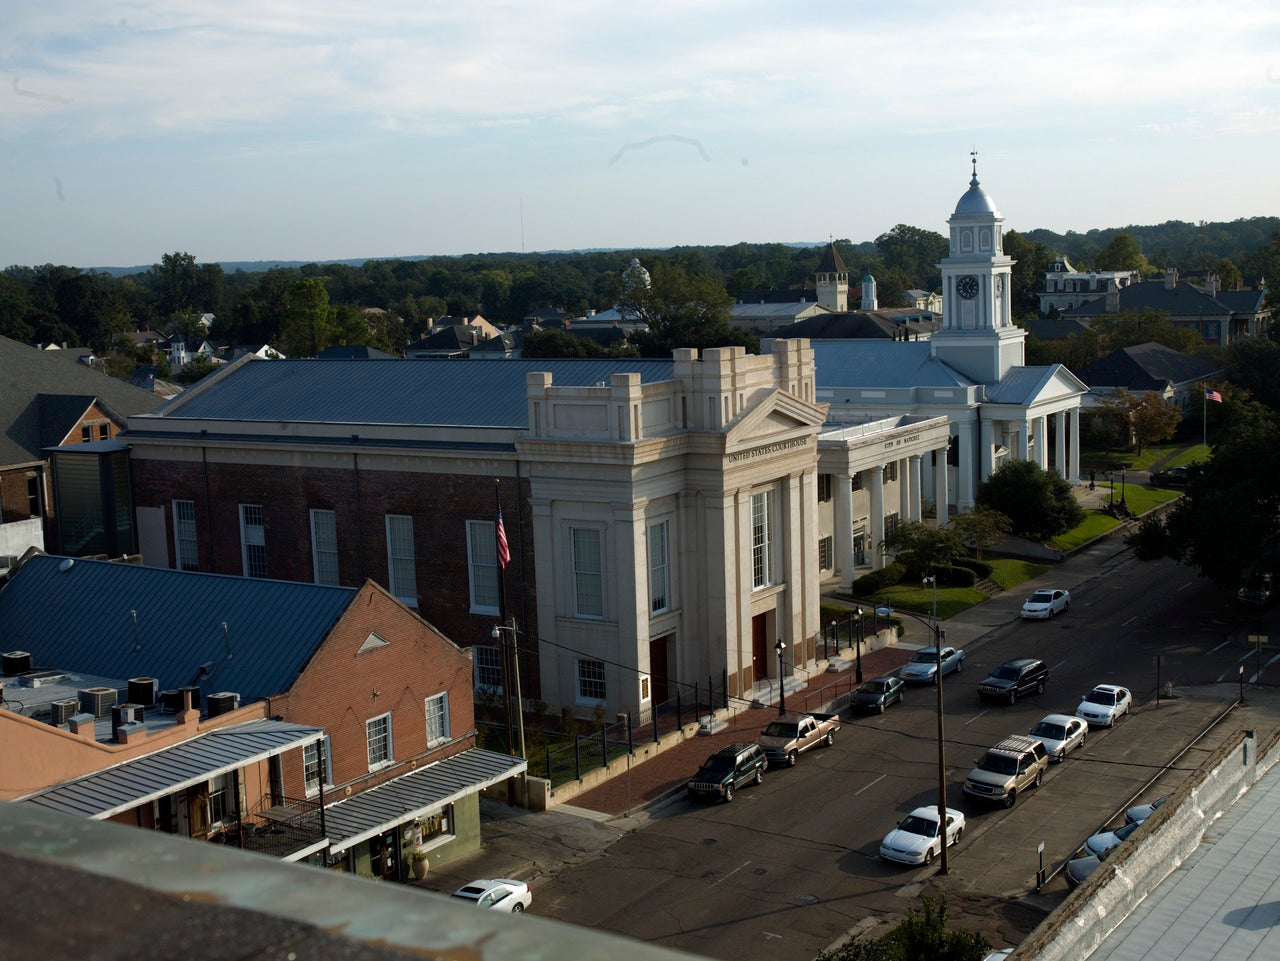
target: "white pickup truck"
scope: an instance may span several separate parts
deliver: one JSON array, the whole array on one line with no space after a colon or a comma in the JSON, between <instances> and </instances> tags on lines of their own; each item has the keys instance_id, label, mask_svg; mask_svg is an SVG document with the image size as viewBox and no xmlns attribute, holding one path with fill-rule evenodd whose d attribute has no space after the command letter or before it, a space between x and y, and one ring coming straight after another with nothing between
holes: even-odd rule
<instances>
[{"instance_id":1,"label":"white pickup truck","mask_svg":"<svg viewBox=\"0 0 1280 961\"><path fill-rule=\"evenodd\" d=\"M786 764L793 767L797 762L798 755L818 745L829 746L833 743L835 734L840 728L839 716L834 714L807 714L782 717L773 721L764 729L758 742L771 764Z\"/></svg>"}]
</instances>

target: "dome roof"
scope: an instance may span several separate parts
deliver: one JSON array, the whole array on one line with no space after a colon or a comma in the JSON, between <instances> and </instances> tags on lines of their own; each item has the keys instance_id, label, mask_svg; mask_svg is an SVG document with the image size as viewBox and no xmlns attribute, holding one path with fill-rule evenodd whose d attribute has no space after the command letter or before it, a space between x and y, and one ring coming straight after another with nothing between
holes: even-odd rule
<instances>
[{"instance_id":1,"label":"dome roof","mask_svg":"<svg viewBox=\"0 0 1280 961\"><path fill-rule=\"evenodd\" d=\"M970 182L970 187L957 203L953 216L957 218L986 217L991 218L1000 218L1001 216L993 200L981 187L975 173Z\"/></svg>"}]
</instances>

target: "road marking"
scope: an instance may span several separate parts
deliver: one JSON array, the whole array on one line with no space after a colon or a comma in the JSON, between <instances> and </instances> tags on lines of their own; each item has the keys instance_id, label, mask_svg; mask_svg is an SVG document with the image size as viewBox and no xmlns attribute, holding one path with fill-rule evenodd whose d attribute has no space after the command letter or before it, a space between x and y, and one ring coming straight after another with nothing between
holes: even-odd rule
<instances>
[{"instance_id":1,"label":"road marking","mask_svg":"<svg viewBox=\"0 0 1280 961\"><path fill-rule=\"evenodd\" d=\"M1205 656L1212 654L1223 648L1227 646L1230 642L1229 640L1225 640L1210 651L1205 652Z\"/></svg>"},{"instance_id":2,"label":"road marking","mask_svg":"<svg viewBox=\"0 0 1280 961\"><path fill-rule=\"evenodd\" d=\"M1176 589L1175 593L1184 590L1188 587L1192 586L1193 582L1189 581L1182 586Z\"/></svg>"},{"instance_id":3,"label":"road marking","mask_svg":"<svg viewBox=\"0 0 1280 961\"><path fill-rule=\"evenodd\" d=\"M1138 615L1134 615L1134 616L1122 623L1120 627L1126 627L1130 624L1137 619Z\"/></svg>"},{"instance_id":4,"label":"road marking","mask_svg":"<svg viewBox=\"0 0 1280 961\"><path fill-rule=\"evenodd\" d=\"M767 931L763 931L764 937L777 939L781 940L784 936Z\"/></svg>"},{"instance_id":5,"label":"road marking","mask_svg":"<svg viewBox=\"0 0 1280 961\"><path fill-rule=\"evenodd\" d=\"M855 792L855 797L887 777L887 775L882 775L866 785L861 789Z\"/></svg>"},{"instance_id":6,"label":"road marking","mask_svg":"<svg viewBox=\"0 0 1280 961\"><path fill-rule=\"evenodd\" d=\"M1243 662L1251 658L1255 657L1255 651L1248 651L1239 658L1239 662Z\"/></svg>"},{"instance_id":7,"label":"road marking","mask_svg":"<svg viewBox=\"0 0 1280 961\"><path fill-rule=\"evenodd\" d=\"M713 883L713 887L718 885L721 881L726 880L734 874L748 866L752 862L748 860L741 865L730 872L720 879Z\"/></svg>"},{"instance_id":8,"label":"road marking","mask_svg":"<svg viewBox=\"0 0 1280 961\"><path fill-rule=\"evenodd\" d=\"M1052 667L1052 670L1057 671L1067 663L1069 663L1065 660L1060 662Z\"/></svg>"},{"instance_id":9,"label":"road marking","mask_svg":"<svg viewBox=\"0 0 1280 961\"><path fill-rule=\"evenodd\" d=\"M967 726L974 721L975 721L989 712L990 708L982 711L965 722L965 726Z\"/></svg>"}]
</instances>

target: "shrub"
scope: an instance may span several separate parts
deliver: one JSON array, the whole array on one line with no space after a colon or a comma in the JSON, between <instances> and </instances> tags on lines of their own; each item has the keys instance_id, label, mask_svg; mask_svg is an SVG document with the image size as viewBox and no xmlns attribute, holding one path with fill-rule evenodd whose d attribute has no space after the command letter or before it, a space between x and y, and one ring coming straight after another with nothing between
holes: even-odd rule
<instances>
[{"instance_id":1,"label":"shrub","mask_svg":"<svg viewBox=\"0 0 1280 961\"><path fill-rule=\"evenodd\" d=\"M993 568L991 564L984 561L973 558L962 558L955 561L955 566L964 568L973 572L977 579L987 579L991 578L993 572Z\"/></svg>"},{"instance_id":2,"label":"shrub","mask_svg":"<svg viewBox=\"0 0 1280 961\"><path fill-rule=\"evenodd\" d=\"M1162 520L1154 516L1148 516L1142 520L1138 526L1125 536L1125 544L1134 550L1135 556L1142 560L1155 560L1167 555L1169 544L1168 532Z\"/></svg>"},{"instance_id":3,"label":"shrub","mask_svg":"<svg viewBox=\"0 0 1280 961\"><path fill-rule=\"evenodd\" d=\"M884 580L880 571L872 571L852 581L851 591L855 596L868 597L880 591L884 585Z\"/></svg>"},{"instance_id":4,"label":"shrub","mask_svg":"<svg viewBox=\"0 0 1280 961\"><path fill-rule=\"evenodd\" d=\"M881 583L882 587L889 587L898 584L907 575L907 567L903 564L896 561L883 568L880 573L882 579Z\"/></svg>"},{"instance_id":5,"label":"shrub","mask_svg":"<svg viewBox=\"0 0 1280 961\"><path fill-rule=\"evenodd\" d=\"M974 587L978 579L974 571L962 566L957 565L951 567L938 569L939 583L949 586L962 587Z\"/></svg>"},{"instance_id":6,"label":"shrub","mask_svg":"<svg viewBox=\"0 0 1280 961\"><path fill-rule=\"evenodd\" d=\"M1085 513L1075 498L1071 485L1055 471L1047 470L1032 461L1013 460L1004 464L978 487L977 500L979 506L1001 512L1009 518L1014 533L1042 542L1072 528L1084 521Z\"/></svg>"}]
</instances>

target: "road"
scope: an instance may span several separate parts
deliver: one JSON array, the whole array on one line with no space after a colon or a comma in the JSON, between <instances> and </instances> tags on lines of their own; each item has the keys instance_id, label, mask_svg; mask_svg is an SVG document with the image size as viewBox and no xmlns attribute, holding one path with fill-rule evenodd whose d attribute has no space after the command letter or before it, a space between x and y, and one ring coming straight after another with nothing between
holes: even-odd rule
<instances>
[{"instance_id":1,"label":"road","mask_svg":"<svg viewBox=\"0 0 1280 961\"><path fill-rule=\"evenodd\" d=\"M1156 703L1157 654L1164 655L1158 684L1172 681L1175 689L1235 678L1244 649L1226 641L1246 616L1224 594L1172 562L1136 563L1126 551L1074 593L1071 610L1052 621L1009 625L970 649L963 671L944 683L948 804L966 811L970 830L952 854L948 890L1016 898L1034 887L1036 842L1044 839L1049 862L1060 861L1149 778L1218 707L1215 699ZM713 957L809 959L851 930L861 930L910 906L935 871L891 866L877 859L879 840L908 810L938 800L935 689L910 688L906 702L883 715L846 722L834 747L811 752L793 769L771 770L762 785L738 793L731 804L698 805L680 797L657 812L649 826L622 837L602 858L567 870L540 889L534 912ZM1006 734L1025 732L1047 712L1072 713L1080 695L1098 681L1130 686L1139 710L1111 731L1091 732L1087 746L1068 762L1053 767L1043 786L1009 810L984 808L965 799L960 788L973 757ZM976 684L990 669L1015 656L1041 656L1051 667L1046 694L1021 699L1013 706L984 704L976 695Z\"/></svg>"}]
</instances>

